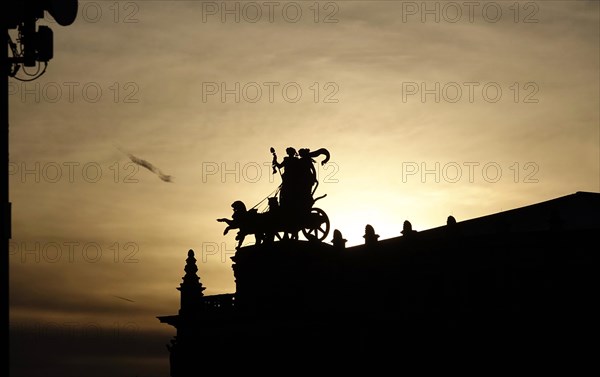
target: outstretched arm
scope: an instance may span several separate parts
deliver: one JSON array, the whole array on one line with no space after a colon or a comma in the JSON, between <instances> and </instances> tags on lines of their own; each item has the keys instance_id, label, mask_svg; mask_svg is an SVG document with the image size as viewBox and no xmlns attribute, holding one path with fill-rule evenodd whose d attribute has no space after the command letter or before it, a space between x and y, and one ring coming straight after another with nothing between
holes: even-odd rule
<instances>
[{"instance_id":1,"label":"outstretched arm","mask_svg":"<svg viewBox=\"0 0 600 377\"><path fill-rule=\"evenodd\" d=\"M280 168L280 164L277 161L277 156L273 147L271 147L270 150L271 154L272 152L273 160L272 159L273 174L275 174L276 173L278 168Z\"/></svg>"},{"instance_id":2,"label":"outstretched arm","mask_svg":"<svg viewBox=\"0 0 600 377\"><path fill-rule=\"evenodd\" d=\"M228 225L230 226L232 224L233 220L228 219L224 218L220 218L216 220L219 222L224 222Z\"/></svg>"},{"instance_id":3,"label":"outstretched arm","mask_svg":"<svg viewBox=\"0 0 600 377\"><path fill-rule=\"evenodd\" d=\"M275 167L280 169L284 167L284 163L283 161L280 163L277 161L276 156L273 160L272 166L273 165Z\"/></svg>"}]
</instances>

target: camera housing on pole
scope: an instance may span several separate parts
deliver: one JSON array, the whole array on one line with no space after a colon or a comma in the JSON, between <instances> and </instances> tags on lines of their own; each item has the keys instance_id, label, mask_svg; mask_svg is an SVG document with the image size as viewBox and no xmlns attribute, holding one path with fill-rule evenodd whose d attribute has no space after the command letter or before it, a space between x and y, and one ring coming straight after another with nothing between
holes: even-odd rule
<instances>
[{"instance_id":1,"label":"camera housing on pole","mask_svg":"<svg viewBox=\"0 0 600 377\"><path fill-rule=\"evenodd\" d=\"M53 58L53 30L47 26L36 26L37 19L44 18L46 11L60 26L67 26L73 23L77 15L78 7L78 0L31 0L25 1L9 0L7 6L8 10L7 23L8 30L15 29L19 32L15 43L9 33L8 44L12 55L8 59L8 76L24 81L34 80L43 74L49 61ZM22 67L35 67L40 64L44 65L43 71L40 67L34 75L25 72L26 78L16 76Z\"/></svg>"}]
</instances>

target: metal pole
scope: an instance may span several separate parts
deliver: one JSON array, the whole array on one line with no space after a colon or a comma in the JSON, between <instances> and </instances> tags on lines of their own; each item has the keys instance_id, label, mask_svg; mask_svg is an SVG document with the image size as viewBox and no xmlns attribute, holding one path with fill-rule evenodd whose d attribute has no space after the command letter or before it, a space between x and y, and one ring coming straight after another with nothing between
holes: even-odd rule
<instances>
[{"instance_id":1,"label":"metal pole","mask_svg":"<svg viewBox=\"0 0 600 377\"><path fill-rule=\"evenodd\" d=\"M0 265L0 276L2 276L2 308L3 323L0 337L5 343L7 350L10 350L9 331L9 251L11 234L11 204L9 198L9 177L8 173L9 155L9 117L8 110L9 106L8 89L8 49L3 49L2 60L2 69L5 71L0 74L1 78L2 96L1 100L2 104L1 118L2 136L0 139L1 147L0 176L7 180L1 184L1 189L0 193L3 212L2 213L2 241L7 248L2 254ZM10 352L6 352L5 361L6 359L5 367L6 375L10 374L9 364L10 360L9 356ZM3 12L2 21L3 28L8 33L6 12Z\"/></svg>"}]
</instances>

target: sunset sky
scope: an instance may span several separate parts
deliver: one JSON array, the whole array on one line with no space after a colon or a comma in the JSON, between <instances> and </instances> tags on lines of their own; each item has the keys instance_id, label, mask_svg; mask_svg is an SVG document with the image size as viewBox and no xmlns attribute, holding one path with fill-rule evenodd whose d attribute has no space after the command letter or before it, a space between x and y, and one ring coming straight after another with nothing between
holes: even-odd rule
<instances>
[{"instance_id":1,"label":"sunset sky","mask_svg":"<svg viewBox=\"0 0 600 377\"><path fill-rule=\"evenodd\" d=\"M159 323L155 316L175 314L179 307L179 286L188 249L195 249L205 294L234 293L235 285L231 267L236 233L223 236L224 225L215 219L231 216L231 203L238 199L252 207L276 189L282 178L271 174L271 146L283 158L286 148L328 148L331 162L318 168L320 183L316 195L328 194L315 205L328 213L332 229L325 241L330 243L334 229L340 229L350 246L362 243L365 225L371 224L382 239L399 236L405 219L418 231L444 225L449 214L461 221L582 191L600 192L600 120L599 3L595 1L479 2L333 1L262 2L152 1L80 1L78 17L71 26L61 27L49 17L38 22L54 30L54 55L44 75L31 83L9 79L10 155L10 198L13 210L10 250L10 308L14 375L168 376L167 344L175 329ZM131 163L126 152L149 161L174 180L167 183L148 170Z\"/></svg>"}]
</instances>

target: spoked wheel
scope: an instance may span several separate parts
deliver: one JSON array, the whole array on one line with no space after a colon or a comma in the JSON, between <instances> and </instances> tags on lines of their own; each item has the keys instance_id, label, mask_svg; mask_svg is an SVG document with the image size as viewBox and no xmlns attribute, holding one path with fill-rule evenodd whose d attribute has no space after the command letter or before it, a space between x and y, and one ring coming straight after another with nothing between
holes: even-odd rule
<instances>
[{"instance_id":1,"label":"spoked wheel","mask_svg":"<svg viewBox=\"0 0 600 377\"><path fill-rule=\"evenodd\" d=\"M329 232L330 228L330 223L327 215L322 209L318 208L312 208L310 213L307 219L306 226L302 230L303 235L309 240L314 240L323 241L327 236Z\"/></svg>"}]
</instances>

